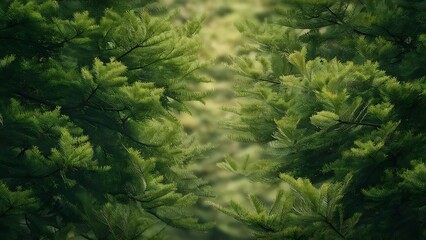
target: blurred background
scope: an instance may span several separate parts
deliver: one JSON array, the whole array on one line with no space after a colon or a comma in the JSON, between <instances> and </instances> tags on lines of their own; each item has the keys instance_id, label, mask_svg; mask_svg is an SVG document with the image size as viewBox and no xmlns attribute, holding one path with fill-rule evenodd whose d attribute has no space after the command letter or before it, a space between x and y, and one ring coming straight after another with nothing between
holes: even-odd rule
<instances>
[{"instance_id":1,"label":"blurred background","mask_svg":"<svg viewBox=\"0 0 426 240\"><path fill-rule=\"evenodd\" d=\"M184 21L196 17L204 16L204 21L200 34L202 45L202 50L199 55L202 61L208 62L208 68L204 69L205 74L212 78L212 82L201 86L206 90L214 90L210 96L205 99L205 103L196 102L188 103L192 114L186 113L179 116L187 132L196 135L203 144L208 144L213 147L205 156L201 162L197 162L192 166L198 175L209 182L213 189L214 197L201 199L196 214L201 217L201 221L212 221L216 222L216 227L206 232L190 232L174 229L169 229L177 239L248 239L252 238L251 231L228 216L214 209L205 202L210 201L227 206L231 200L248 205L248 194L254 194L260 196L265 200L272 199L275 195L274 186L252 182L247 178L219 168L216 164L222 162L229 156L236 160L238 165L242 165L247 158L254 159L259 159L263 157L259 146L240 143L230 140L226 134L227 130L220 126L233 115L223 110L224 106L238 106L238 102L234 99L233 84L233 74L226 65L230 63L230 56L237 54L248 41L237 29L235 25L245 19L262 22L273 12L273 1L265 0L160 0L161 4L168 9L179 9L177 21Z\"/></svg>"}]
</instances>

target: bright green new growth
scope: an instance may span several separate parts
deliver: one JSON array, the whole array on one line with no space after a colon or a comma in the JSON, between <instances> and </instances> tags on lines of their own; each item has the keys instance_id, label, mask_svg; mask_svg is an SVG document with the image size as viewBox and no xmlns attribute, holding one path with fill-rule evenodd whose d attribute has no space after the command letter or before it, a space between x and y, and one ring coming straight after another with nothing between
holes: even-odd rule
<instances>
[{"instance_id":1,"label":"bright green new growth","mask_svg":"<svg viewBox=\"0 0 426 240\"><path fill-rule=\"evenodd\" d=\"M331 184L325 183L318 189L312 185L310 181L305 179L297 179L285 174L281 174L280 178L289 184L292 189L291 192L278 191L277 195L270 207L268 208L265 203L255 196L250 195L249 199L255 211L247 209L234 202L230 202L231 209L224 208L216 204L212 203L217 209L246 224L255 231L256 238L261 239L300 239L308 236L312 239L340 239L350 236L352 229L359 219L360 214L354 214L351 218L345 219L341 207L340 201L350 179L349 176L343 184L337 183Z\"/></svg>"},{"instance_id":2,"label":"bright green new growth","mask_svg":"<svg viewBox=\"0 0 426 240\"><path fill-rule=\"evenodd\" d=\"M424 194L426 183L424 167L425 143L425 82L424 63L425 49L424 35L426 31L424 18L425 6L422 2L382 0L374 1L319 1L293 0L276 5L280 13L271 20L277 24L247 22L239 25L239 30L253 41L241 51L241 56L235 57L231 67L239 77L236 92L241 99L239 108L227 109L237 114L235 120L225 124L232 131L231 138L242 141L262 144L265 148L265 157L270 160L239 164L229 158L219 166L247 176L254 180L273 182L284 180L294 189L289 192L278 190L286 200L287 208L279 214L280 219L286 219L285 224L274 225L271 215L254 214L237 203L231 203L231 208L216 207L249 226L259 238L276 239L421 239L426 237L425 207ZM348 175L352 176L350 183L346 179Z\"/></svg>"},{"instance_id":3,"label":"bright green new growth","mask_svg":"<svg viewBox=\"0 0 426 240\"><path fill-rule=\"evenodd\" d=\"M167 226L192 229L206 229L210 224L200 224L190 211L200 195L209 195L208 189L201 188L205 183L188 170L189 162L197 158L203 149L185 134L174 114L186 110L184 101L201 99L207 94L193 90L197 83L208 80L194 71L203 66L197 61L198 53L197 26L201 25L199 20L180 25L173 22L173 15L156 14L155 8L141 1L121 3L86 1L3 1L0 5L0 74L2 78L0 106L0 152L0 230L0 239L60 239L71 238L102 239L158 239Z\"/></svg>"}]
</instances>

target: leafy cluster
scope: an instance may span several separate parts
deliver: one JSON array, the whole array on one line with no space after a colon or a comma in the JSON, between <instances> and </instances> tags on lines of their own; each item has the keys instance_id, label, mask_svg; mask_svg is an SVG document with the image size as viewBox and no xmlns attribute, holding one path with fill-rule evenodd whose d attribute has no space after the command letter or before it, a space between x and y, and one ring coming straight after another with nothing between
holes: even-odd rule
<instances>
[{"instance_id":1,"label":"leafy cluster","mask_svg":"<svg viewBox=\"0 0 426 240\"><path fill-rule=\"evenodd\" d=\"M426 203L420 193L425 191L424 159L426 138L425 132L425 78L424 67L425 43L423 39L425 35L424 2L381 0L375 1L326 1L295 0L283 2L274 21L279 24L245 22L238 27L252 42L244 48L231 66L239 77L237 93L241 100L239 108L226 110L236 113L236 120L225 125L234 131L230 136L236 140L262 144L271 160L265 165L268 169L253 169L251 174L226 161L221 166L246 175L253 175L261 171L262 180L279 181L280 173L286 172L284 179L295 190L283 194L290 199L299 199L302 203L286 200L290 206L282 214L286 224L275 225L274 214L252 215L240 212L240 204L233 203L231 210L218 208L252 227L256 233L269 239L281 239L273 234L292 239L328 239L401 239L406 238L419 239L426 236L424 212ZM316 224L310 209L315 196L329 188L330 184L343 184L345 188L333 190L334 196L322 202L326 208L330 201L341 206L337 208L330 208L330 224ZM337 217L340 207L349 216L350 228L333 222L333 216ZM293 215L300 215L312 220L308 225L293 224ZM302 182L308 180L298 180L298 186L293 178L286 174L310 180L316 188ZM350 183L346 183L347 176L352 176ZM255 226L260 224L267 227L262 229Z\"/></svg>"},{"instance_id":2,"label":"leafy cluster","mask_svg":"<svg viewBox=\"0 0 426 240\"><path fill-rule=\"evenodd\" d=\"M191 137L186 135L175 115L181 111L187 111L184 102L190 100L200 100L207 94L192 89L200 82L209 80L194 72L202 66L197 60L198 41L196 34L200 21L196 20L180 25L173 22L173 15L156 14L156 7L143 1L102 1L7 0L0 3L0 74L2 79L0 111L0 239L62 239L74 237L92 239L157 239L166 226L204 230L209 224L199 224L190 209L200 195L209 195L208 190L201 187L206 184L187 169L190 160L196 159L203 150Z\"/></svg>"}]
</instances>

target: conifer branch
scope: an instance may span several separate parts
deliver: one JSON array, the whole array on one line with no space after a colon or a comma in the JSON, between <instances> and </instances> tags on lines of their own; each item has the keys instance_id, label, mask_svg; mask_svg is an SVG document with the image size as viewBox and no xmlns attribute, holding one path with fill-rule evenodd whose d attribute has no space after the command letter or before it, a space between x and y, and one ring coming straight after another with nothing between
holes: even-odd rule
<instances>
[{"instance_id":1,"label":"conifer branch","mask_svg":"<svg viewBox=\"0 0 426 240\"><path fill-rule=\"evenodd\" d=\"M164 223L170 226L177 228L182 228L182 227L173 222L171 219L166 218L159 215L155 210L145 209L145 211L159 220Z\"/></svg>"},{"instance_id":2,"label":"conifer branch","mask_svg":"<svg viewBox=\"0 0 426 240\"><path fill-rule=\"evenodd\" d=\"M163 145L150 144L142 142L136 139L125 131L125 130L119 127L120 128L115 129L102 122L98 121L94 119L90 119L84 116L75 116L75 117L90 123L94 123L98 125L102 126L110 130L114 131L118 131L121 135L138 144L147 147L160 147Z\"/></svg>"},{"instance_id":3,"label":"conifer branch","mask_svg":"<svg viewBox=\"0 0 426 240\"><path fill-rule=\"evenodd\" d=\"M168 60L167 58L159 58L151 62L141 66L134 67L128 68L129 71L138 70L144 69L145 68L156 63L163 61Z\"/></svg>"},{"instance_id":4,"label":"conifer branch","mask_svg":"<svg viewBox=\"0 0 426 240\"><path fill-rule=\"evenodd\" d=\"M93 105L86 105L86 106L91 108L97 110L108 112L120 112L128 109L129 108L125 106L120 108L112 108L104 107L100 106L102 107L97 107Z\"/></svg>"},{"instance_id":5,"label":"conifer branch","mask_svg":"<svg viewBox=\"0 0 426 240\"><path fill-rule=\"evenodd\" d=\"M257 78L252 76L248 74L244 74L244 76L250 79L260 81L272 83L278 85L282 83L273 80L262 78Z\"/></svg>"},{"instance_id":6,"label":"conifer branch","mask_svg":"<svg viewBox=\"0 0 426 240\"><path fill-rule=\"evenodd\" d=\"M338 17L336 13L335 13L328 7L326 7L327 11L328 11L333 15L336 20L334 20L318 16L314 16L309 14L306 12L304 12L308 17L313 18L320 19L325 21L329 23L328 25L340 25L344 24L347 26L348 26L344 20L339 17ZM372 37L376 37L377 36L367 33L363 32L353 27L352 26L352 31L361 35Z\"/></svg>"},{"instance_id":7,"label":"conifer branch","mask_svg":"<svg viewBox=\"0 0 426 240\"><path fill-rule=\"evenodd\" d=\"M35 97L34 97L23 92L17 92L15 93L25 98L45 105L48 106L53 109L56 108L57 105L48 101ZM161 147L161 145L144 143L136 139L120 128L119 133L126 137L132 141L140 145L142 145L146 147ZM112 128L106 124L99 121L97 121L93 119L89 119L83 116L73 116L75 117L84 120L88 122L97 124L107 128L111 130L118 130ZM106 108L107 110L114 111L121 111L125 109L110 109ZM62 110L69 110L73 108L63 107L62 106Z\"/></svg>"},{"instance_id":8,"label":"conifer branch","mask_svg":"<svg viewBox=\"0 0 426 240\"><path fill-rule=\"evenodd\" d=\"M180 57L180 55L169 57L173 52L175 49L176 48L172 48L164 57L160 57L153 61L144 65L135 67L128 68L129 71L136 70L144 69L145 68L156 63L163 61L174 59Z\"/></svg>"},{"instance_id":9,"label":"conifer branch","mask_svg":"<svg viewBox=\"0 0 426 240\"><path fill-rule=\"evenodd\" d=\"M52 109L55 109L57 105L49 101L36 97L21 91L16 91L15 94L16 94L24 98L24 99L39 103L49 107Z\"/></svg>"},{"instance_id":10,"label":"conifer branch","mask_svg":"<svg viewBox=\"0 0 426 240\"><path fill-rule=\"evenodd\" d=\"M27 146L21 149L23 150L20 151L16 157L17 158L18 158L22 157L25 153L30 147L31 146Z\"/></svg>"},{"instance_id":11,"label":"conifer branch","mask_svg":"<svg viewBox=\"0 0 426 240\"><path fill-rule=\"evenodd\" d=\"M170 226L172 226L178 228L180 227L174 223L174 222L169 219L163 217L158 214L154 209L156 207L151 207L153 208L144 208L144 212L145 211L153 216L159 220L165 223ZM127 196L131 199L137 202L143 203L148 202L143 200L142 200L135 197L129 194ZM156 206L158 207L162 206L160 205L161 206Z\"/></svg>"},{"instance_id":12,"label":"conifer branch","mask_svg":"<svg viewBox=\"0 0 426 240\"><path fill-rule=\"evenodd\" d=\"M265 224L264 224L261 222L256 222L256 226L260 227L262 229L267 232L271 232L275 233L276 232L275 229L274 229L270 227Z\"/></svg>"},{"instance_id":13,"label":"conifer branch","mask_svg":"<svg viewBox=\"0 0 426 240\"><path fill-rule=\"evenodd\" d=\"M358 121L353 122L351 121L337 120L338 124L344 124L353 125L357 125L368 126L377 128L381 127L381 124L372 123L368 122L356 122Z\"/></svg>"},{"instance_id":14,"label":"conifer branch","mask_svg":"<svg viewBox=\"0 0 426 240\"><path fill-rule=\"evenodd\" d=\"M92 90L88 97L77 106L76 107L76 108L79 107L87 105L87 104L91 98L95 95L100 86L100 84L97 84L95 88L93 89Z\"/></svg>"},{"instance_id":15,"label":"conifer branch","mask_svg":"<svg viewBox=\"0 0 426 240\"><path fill-rule=\"evenodd\" d=\"M337 15L337 14L333 12L330 8L331 7L326 7L327 11L329 11L336 19L342 23L344 23L344 21L338 16ZM337 23L339 23L338 21Z\"/></svg>"},{"instance_id":16,"label":"conifer branch","mask_svg":"<svg viewBox=\"0 0 426 240\"><path fill-rule=\"evenodd\" d=\"M86 239L91 240L95 240L95 239L90 237L87 235L83 233L79 233L79 235Z\"/></svg>"},{"instance_id":17,"label":"conifer branch","mask_svg":"<svg viewBox=\"0 0 426 240\"><path fill-rule=\"evenodd\" d=\"M119 61L127 55L129 54L136 49L141 48L142 46L137 44L136 46L135 44L135 46L131 48L127 51L115 59L118 61Z\"/></svg>"},{"instance_id":18,"label":"conifer branch","mask_svg":"<svg viewBox=\"0 0 426 240\"><path fill-rule=\"evenodd\" d=\"M76 30L77 33L73 36L70 38L64 38L61 42L52 44L50 48L51 50L53 46L55 48L59 48L63 47L63 45L82 35L84 32L85 31L80 31Z\"/></svg>"},{"instance_id":19,"label":"conifer branch","mask_svg":"<svg viewBox=\"0 0 426 240\"><path fill-rule=\"evenodd\" d=\"M146 42L150 39L151 39L151 36L145 39L140 43L135 45L135 46L131 48L127 51L123 53L123 54L116 58L117 61L119 61L126 56L135 50L139 48L145 48L153 46L158 44L167 40L168 39L164 39L147 45L142 45Z\"/></svg>"},{"instance_id":20,"label":"conifer branch","mask_svg":"<svg viewBox=\"0 0 426 240\"><path fill-rule=\"evenodd\" d=\"M324 216L320 214L321 217L323 217L323 221L337 234L343 239L347 239L346 238L332 223Z\"/></svg>"},{"instance_id":21,"label":"conifer branch","mask_svg":"<svg viewBox=\"0 0 426 240\"><path fill-rule=\"evenodd\" d=\"M279 85L281 83L279 82L267 79L256 78L255 80L264 81L262 82L267 82Z\"/></svg>"},{"instance_id":22,"label":"conifer branch","mask_svg":"<svg viewBox=\"0 0 426 240\"><path fill-rule=\"evenodd\" d=\"M198 66L194 68L183 74L179 79L183 79L185 78L196 71L202 68L201 66Z\"/></svg>"},{"instance_id":23,"label":"conifer branch","mask_svg":"<svg viewBox=\"0 0 426 240\"><path fill-rule=\"evenodd\" d=\"M153 240L158 239L158 238L162 232L166 229L167 225L163 225L159 231L158 229L158 232L156 234L149 238L149 240Z\"/></svg>"}]
</instances>

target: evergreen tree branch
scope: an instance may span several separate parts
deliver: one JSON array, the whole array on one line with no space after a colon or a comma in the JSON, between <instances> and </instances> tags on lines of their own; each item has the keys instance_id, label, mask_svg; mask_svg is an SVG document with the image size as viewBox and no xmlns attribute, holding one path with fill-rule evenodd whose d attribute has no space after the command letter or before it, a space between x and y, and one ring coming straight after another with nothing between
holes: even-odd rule
<instances>
[{"instance_id":1,"label":"evergreen tree branch","mask_svg":"<svg viewBox=\"0 0 426 240\"><path fill-rule=\"evenodd\" d=\"M98 121L97 120L88 118L82 115L80 116L74 116L77 118L85 121L89 123L93 123L104 127L108 129L113 131L117 131L123 136L136 143L145 147L153 147L155 148L160 147L163 145L151 144L145 143L140 141L136 139L125 131L125 130L120 127L116 128L113 128L102 122Z\"/></svg>"},{"instance_id":2,"label":"evergreen tree branch","mask_svg":"<svg viewBox=\"0 0 426 240\"><path fill-rule=\"evenodd\" d=\"M129 71L138 70L140 70L152 65L162 61L169 60L168 58L159 58L151 62L141 66L134 67L128 68Z\"/></svg>"},{"instance_id":3,"label":"evergreen tree branch","mask_svg":"<svg viewBox=\"0 0 426 240\"><path fill-rule=\"evenodd\" d=\"M166 229L166 225L163 225L162 227L156 234L149 238L149 240L154 240L158 238L162 232Z\"/></svg>"},{"instance_id":4,"label":"evergreen tree branch","mask_svg":"<svg viewBox=\"0 0 426 240\"><path fill-rule=\"evenodd\" d=\"M27 146L25 147L20 151L16 157L17 158L18 158L22 157L25 153L30 147L31 146Z\"/></svg>"},{"instance_id":5,"label":"evergreen tree branch","mask_svg":"<svg viewBox=\"0 0 426 240\"><path fill-rule=\"evenodd\" d=\"M175 224L172 220L161 216L154 210L148 209L144 209L145 211L159 220L164 223L170 226L177 228L182 228L179 225Z\"/></svg>"},{"instance_id":6,"label":"evergreen tree branch","mask_svg":"<svg viewBox=\"0 0 426 240\"><path fill-rule=\"evenodd\" d=\"M346 239L346 237L331 223L325 216L321 215L323 217L323 221L339 236L343 239Z\"/></svg>"},{"instance_id":7,"label":"evergreen tree branch","mask_svg":"<svg viewBox=\"0 0 426 240\"><path fill-rule=\"evenodd\" d=\"M175 49L176 48L172 48L164 57L160 57L157 59L151 62L141 66L128 68L129 71L136 70L144 69L145 68L156 63L163 61L165 61L173 59L180 57L180 55L169 57L173 52Z\"/></svg>"},{"instance_id":8,"label":"evergreen tree branch","mask_svg":"<svg viewBox=\"0 0 426 240\"><path fill-rule=\"evenodd\" d=\"M344 124L353 125L357 125L368 126L377 128L381 127L381 124L372 123L368 122L356 122L358 121L353 122L351 121L337 120L338 124Z\"/></svg>"},{"instance_id":9,"label":"evergreen tree branch","mask_svg":"<svg viewBox=\"0 0 426 240\"><path fill-rule=\"evenodd\" d=\"M309 17L323 20L330 23L327 25L343 25L348 26L344 20L337 16L337 14L332 11L329 7L326 7L327 11L329 11L333 16L336 20L328 19L329 18L320 17L318 14L317 16L311 15L305 11L304 13ZM353 27L351 27L352 31L361 35L372 37L376 37L376 35L371 34L363 32Z\"/></svg>"},{"instance_id":10,"label":"evergreen tree branch","mask_svg":"<svg viewBox=\"0 0 426 240\"><path fill-rule=\"evenodd\" d=\"M123 58L129 54L133 51L139 48L142 48L143 46L137 44L136 46L135 44L135 46L131 48L127 51L115 59L118 61L119 61Z\"/></svg>"},{"instance_id":11,"label":"evergreen tree branch","mask_svg":"<svg viewBox=\"0 0 426 240\"><path fill-rule=\"evenodd\" d=\"M262 78L257 78L252 76L248 74L243 74L244 76L248 78L256 81L260 81L272 83L277 85L281 84L280 82L268 79Z\"/></svg>"},{"instance_id":12,"label":"evergreen tree branch","mask_svg":"<svg viewBox=\"0 0 426 240\"><path fill-rule=\"evenodd\" d=\"M256 78L255 80L264 81L262 82L267 82L279 85L280 84L282 83L275 81L267 79Z\"/></svg>"},{"instance_id":13,"label":"evergreen tree branch","mask_svg":"<svg viewBox=\"0 0 426 240\"><path fill-rule=\"evenodd\" d=\"M326 7L327 11L331 13L338 21L336 23L340 24L339 21L342 23L346 23L342 20L344 19L342 19L335 13L329 8L331 7Z\"/></svg>"},{"instance_id":14,"label":"evergreen tree branch","mask_svg":"<svg viewBox=\"0 0 426 240\"><path fill-rule=\"evenodd\" d=\"M166 41L168 39L166 38L161 40L147 45L142 45L152 38L154 33L148 37L138 44L131 48L127 51L123 53L123 54L116 58L117 61L119 61L126 56L135 50L139 48L145 48L157 45L158 44Z\"/></svg>"},{"instance_id":15,"label":"evergreen tree branch","mask_svg":"<svg viewBox=\"0 0 426 240\"><path fill-rule=\"evenodd\" d=\"M38 102L51 108L52 109L56 108L57 105L48 101L32 96L23 92L16 92L16 94L25 98L26 99ZM123 130L123 129L119 128L119 133L134 142L140 145L147 147L161 147L161 145L144 143L136 139ZM95 119L89 119L83 116L73 116L75 117L84 120L88 122L97 124L107 128L114 131L117 130L112 128L106 124L99 121L93 120ZM119 109L100 108L102 109L99 110L114 111L120 111L125 110L125 108ZM62 107L62 109L65 113L67 109L68 110L73 109L72 107Z\"/></svg>"},{"instance_id":16,"label":"evergreen tree branch","mask_svg":"<svg viewBox=\"0 0 426 240\"><path fill-rule=\"evenodd\" d=\"M97 84L95 88L93 89L92 90L88 97L75 107L76 108L87 105L90 100L96 93L100 86L100 84Z\"/></svg>"},{"instance_id":17,"label":"evergreen tree branch","mask_svg":"<svg viewBox=\"0 0 426 240\"><path fill-rule=\"evenodd\" d=\"M86 239L91 240L97 240L94 238L92 238L87 235L83 233L79 233L79 235Z\"/></svg>"},{"instance_id":18,"label":"evergreen tree branch","mask_svg":"<svg viewBox=\"0 0 426 240\"><path fill-rule=\"evenodd\" d=\"M163 206L161 205L157 206L148 208L144 208L144 211L148 213L156 218L162 222L170 226L177 228L183 228L177 224L171 219L170 218L164 217L158 214L155 210L155 208ZM135 201L140 202L142 203L146 201L143 201L130 195L127 196Z\"/></svg>"},{"instance_id":19,"label":"evergreen tree branch","mask_svg":"<svg viewBox=\"0 0 426 240\"><path fill-rule=\"evenodd\" d=\"M39 103L39 104L43 104L43 105L47 106L52 109L55 109L58 105L55 104L47 100L42 99L31 95L21 91L17 91L14 93L21 97L27 100L28 100Z\"/></svg>"},{"instance_id":20,"label":"evergreen tree branch","mask_svg":"<svg viewBox=\"0 0 426 240\"><path fill-rule=\"evenodd\" d=\"M85 32L83 31L77 31L76 29L77 33L75 35L70 38L64 38L61 42L52 44L50 48L50 49L55 48L60 48L64 46L64 44L65 44L80 36Z\"/></svg>"},{"instance_id":21,"label":"evergreen tree branch","mask_svg":"<svg viewBox=\"0 0 426 240\"><path fill-rule=\"evenodd\" d=\"M107 111L112 112L121 112L125 110L128 110L128 107L114 108L103 107L101 106L102 107L97 107L93 105L86 105L86 106L96 110L104 111L109 112Z\"/></svg>"}]
</instances>

